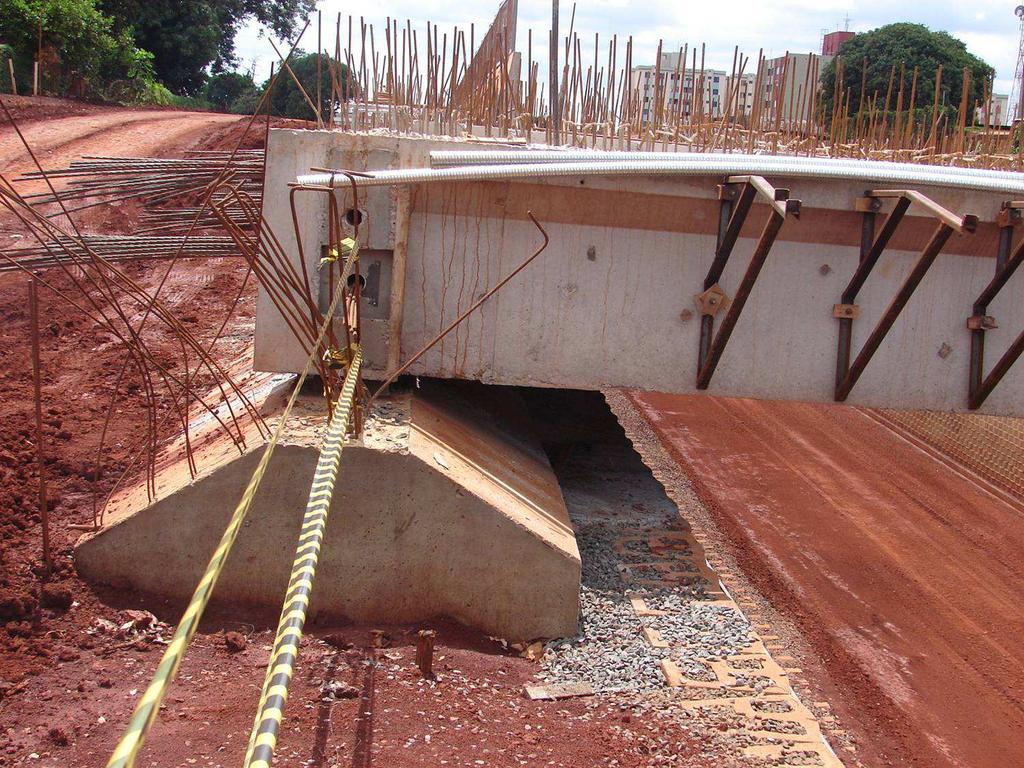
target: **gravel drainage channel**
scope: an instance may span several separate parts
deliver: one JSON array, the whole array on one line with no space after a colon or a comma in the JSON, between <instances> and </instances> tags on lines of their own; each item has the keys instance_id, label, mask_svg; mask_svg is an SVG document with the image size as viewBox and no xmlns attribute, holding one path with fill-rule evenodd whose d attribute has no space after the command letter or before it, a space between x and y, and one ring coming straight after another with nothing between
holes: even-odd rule
<instances>
[{"instance_id":1,"label":"gravel drainage channel","mask_svg":"<svg viewBox=\"0 0 1024 768\"><path fill-rule=\"evenodd\" d=\"M556 470L577 537L582 561L580 632L574 637L555 639L545 644L538 686L528 686L530 696L557 698L566 695L615 696L622 705L651 718L685 723L693 730L725 737L737 765L766 766L812 765L834 767L843 765L825 742L814 716L798 699L788 681L789 672L773 660L756 630L723 589L683 516L635 451L602 399L594 398L588 407L605 411L594 423L581 425L580 403L542 412L546 443L558 437L559 417L573 420L571 439L553 441Z\"/></svg>"},{"instance_id":2,"label":"gravel drainage channel","mask_svg":"<svg viewBox=\"0 0 1024 768\"><path fill-rule=\"evenodd\" d=\"M645 691L664 688L668 682L661 663L671 660L691 678L706 678L712 674L707 664L737 654L752 644L751 626L738 609L714 601L722 596L712 574L697 564L692 541L676 508L627 443L619 445L604 443L576 446L558 477L576 532L582 561L580 633L575 637L552 640L544 649L542 680L555 685L586 684L596 692ZM647 616L638 615L636 602L645 603Z\"/></svg>"}]
</instances>

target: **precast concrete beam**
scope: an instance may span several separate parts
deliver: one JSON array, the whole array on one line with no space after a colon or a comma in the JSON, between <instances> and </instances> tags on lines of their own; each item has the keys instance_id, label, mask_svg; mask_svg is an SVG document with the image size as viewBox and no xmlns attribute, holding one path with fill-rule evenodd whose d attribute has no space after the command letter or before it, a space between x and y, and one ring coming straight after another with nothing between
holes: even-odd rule
<instances>
[{"instance_id":1,"label":"precast concrete beam","mask_svg":"<svg viewBox=\"0 0 1024 768\"><path fill-rule=\"evenodd\" d=\"M935 173L900 193L910 195L906 210L893 200L874 200L878 231L894 230L856 301L859 319L832 314L861 266L865 192L893 192L886 178L785 175L783 160L765 165L764 180L802 202L800 218L782 225L712 377L698 379L703 319L693 297L707 290L706 278L715 262L723 202L718 191L731 175L660 176L566 175L460 180L365 186L358 194L365 263L380 271L380 289L363 303L366 378L380 378L403 363L535 249L541 240L527 212L534 214L551 239L542 255L475 313L447 340L416 360L409 374L508 385L586 389L628 388L675 393L707 392L716 395L832 403L835 389L837 338L852 329L850 344L859 350L913 270L933 231L937 212L960 223L978 217L976 232L953 233L888 332L846 401L861 406L965 411L970 408L972 330L964 326L974 301L995 274L1000 215L1009 193L1002 189L941 186ZM431 151L480 149L480 142L407 136L271 130L263 208L266 221L297 261L287 186L316 167L377 173L429 168ZM257 370L295 372L306 358L262 291L258 300L255 363ZM743 226L735 227L734 255L714 281L728 305L740 294L770 206L781 202L756 199ZM1024 303L1014 299L1024 284L1024 271L1013 278L987 311L1000 326L985 333L987 369L1016 350L1015 334L1024 324ZM1009 370L980 406L985 413L1024 414L1024 366ZM326 243L325 195L301 195L298 217L304 243ZM317 248L305 248L312 274ZM910 179L921 166L901 165ZM339 182L342 198L351 191Z\"/></svg>"}]
</instances>

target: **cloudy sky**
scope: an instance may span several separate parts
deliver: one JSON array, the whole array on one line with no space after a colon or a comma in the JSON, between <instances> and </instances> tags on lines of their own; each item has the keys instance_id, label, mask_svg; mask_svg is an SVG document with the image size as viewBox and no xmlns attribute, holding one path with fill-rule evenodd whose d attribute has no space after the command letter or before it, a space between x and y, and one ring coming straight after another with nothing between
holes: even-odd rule
<instances>
[{"instance_id":1,"label":"cloudy sky","mask_svg":"<svg viewBox=\"0 0 1024 768\"><path fill-rule=\"evenodd\" d=\"M620 37L620 64L623 37L634 36L634 63L653 63L659 38L664 41L666 50L676 50L684 44L707 44L707 67L731 70L734 45L753 58L762 47L768 57L787 52L819 52L822 32L845 28L860 33L891 22L914 22L947 31L966 42L968 49L997 69L996 92L1009 93L1017 60L1020 26L1014 14L1015 3L986 0L761 0L692 3L685 0L578 0L574 28L593 46L593 34L599 32L604 56L612 33ZM464 0L458 3L438 0L397 0L358 7L374 9L376 15L365 17L380 32L387 16L411 23L422 30L428 20L449 29L456 25L465 30L475 22L477 41L492 19L501 0ZM519 0L519 50L526 51L526 29L533 29L534 61L547 62L546 36L550 25L551 3L543 0ZM242 68L255 67L258 80L265 78L275 56L258 25L249 25L238 33L237 50ZM323 11L325 47L333 49L334 20L340 11L346 20L354 5L333 0L321 0L317 7ZM566 35L573 5L571 0L561 0L560 33ZM301 45L308 50L316 49L315 22Z\"/></svg>"}]
</instances>

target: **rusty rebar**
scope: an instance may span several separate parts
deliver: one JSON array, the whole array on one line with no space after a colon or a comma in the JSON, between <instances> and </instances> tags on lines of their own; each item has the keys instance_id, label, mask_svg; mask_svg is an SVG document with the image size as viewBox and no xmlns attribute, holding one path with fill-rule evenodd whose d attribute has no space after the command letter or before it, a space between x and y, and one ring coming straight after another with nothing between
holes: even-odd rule
<instances>
[{"instance_id":1,"label":"rusty rebar","mask_svg":"<svg viewBox=\"0 0 1024 768\"><path fill-rule=\"evenodd\" d=\"M48 579L52 571L52 559L50 545L49 514L47 499L45 467L45 452L42 414L41 373L37 285L35 279L29 279L28 284L28 306L29 310L34 396L34 406L36 437L36 453L39 506L42 534L43 577Z\"/></svg>"}]
</instances>

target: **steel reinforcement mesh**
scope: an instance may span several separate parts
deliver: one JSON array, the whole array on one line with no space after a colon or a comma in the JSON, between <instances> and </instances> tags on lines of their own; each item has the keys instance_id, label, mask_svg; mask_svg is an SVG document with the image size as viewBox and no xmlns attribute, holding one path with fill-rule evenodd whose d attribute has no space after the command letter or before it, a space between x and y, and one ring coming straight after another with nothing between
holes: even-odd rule
<instances>
[{"instance_id":1,"label":"steel reinforcement mesh","mask_svg":"<svg viewBox=\"0 0 1024 768\"><path fill-rule=\"evenodd\" d=\"M1018 499L1024 501L1024 419L976 414L878 409L874 411L877 415L954 460Z\"/></svg>"}]
</instances>

